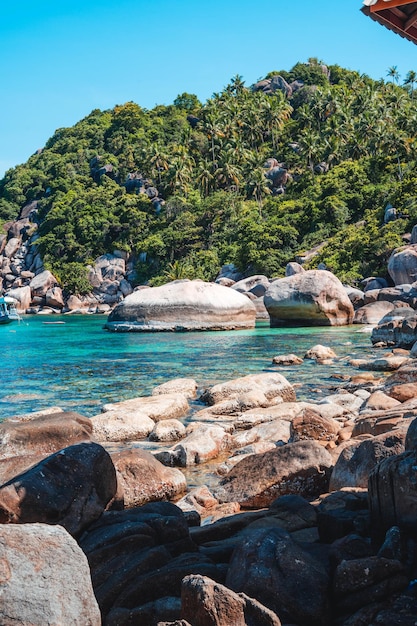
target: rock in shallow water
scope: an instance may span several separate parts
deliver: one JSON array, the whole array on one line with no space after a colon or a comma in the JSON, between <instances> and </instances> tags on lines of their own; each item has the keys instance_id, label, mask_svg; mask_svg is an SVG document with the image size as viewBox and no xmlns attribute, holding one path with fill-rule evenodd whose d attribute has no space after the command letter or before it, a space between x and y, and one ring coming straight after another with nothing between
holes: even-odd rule
<instances>
[{"instance_id":1,"label":"rock in shallow water","mask_svg":"<svg viewBox=\"0 0 417 626\"><path fill-rule=\"evenodd\" d=\"M255 324L256 309L249 299L235 290L213 283L208 283L198 280L178 280L159 287L143 290L139 290L128 296L115 308L108 318L105 328L114 331L176 331L199 330L229 330L247 328L253 328Z\"/></svg>"},{"instance_id":2,"label":"rock in shallow water","mask_svg":"<svg viewBox=\"0 0 417 626\"><path fill-rule=\"evenodd\" d=\"M264 297L265 304L271 319L271 327L284 326L295 326L299 325L308 326L338 326L352 323L354 313L352 304L342 284L336 276L325 270L310 270L305 272L274 281L267 290Z\"/></svg>"}]
</instances>

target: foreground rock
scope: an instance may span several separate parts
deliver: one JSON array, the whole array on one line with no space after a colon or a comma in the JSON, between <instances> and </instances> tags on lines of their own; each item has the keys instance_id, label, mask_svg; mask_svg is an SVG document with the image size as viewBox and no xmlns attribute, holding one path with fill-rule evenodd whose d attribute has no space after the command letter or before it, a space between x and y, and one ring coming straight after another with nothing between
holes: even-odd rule
<instances>
[{"instance_id":1,"label":"foreground rock","mask_svg":"<svg viewBox=\"0 0 417 626\"><path fill-rule=\"evenodd\" d=\"M230 330L244 328L253 328L255 324L256 311L254 306L248 298L236 291L218 284L199 281L180 280L169 283L162 286L144 290L139 290L128 296L115 308L109 316L105 326L108 330L119 331L157 331L216 330Z\"/></svg>"},{"instance_id":2,"label":"foreground rock","mask_svg":"<svg viewBox=\"0 0 417 626\"><path fill-rule=\"evenodd\" d=\"M288 444L265 453L248 456L238 463L234 467L222 480L219 487L215 492L216 497L223 502L230 502L237 501L243 508L261 508L269 505L277 497L287 494L296 494L306 497L314 497L327 491L331 468L333 464L332 457L321 445L314 441L302 441Z\"/></svg>"},{"instance_id":3,"label":"foreground rock","mask_svg":"<svg viewBox=\"0 0 417 626\"><path fill-rule=\"evenodd\" d=\"M336 276L326 270L311 270L274 281L267 290L263 299L271 320L271 327L290 325L317 326L335 326L352 324L354 313L352 304L342 284Z\"/></svg>"},{"instance_id":4,"label":"foreground rock","mask_svg":"<svg viewBox=\"0 0 417 626\"><path fill-rule=\"evenodd\" d=\"M183 617L191 623L212 626L281 626L281 622L277 616L259 602L242 593L235 593L230 589L206 577L199 575L191 575L184 578L182 585L181 600Z\"/></svg>"},{"instance_id":5,"label":"foreground rock","mask_svg":"<svg viewBox=\"0 0 417 626\"><path fill-rule=\"evenodd\" d=\"M123 502L125 507L139 506L148 502L172 499L186 491L186 479L180 470L162 465L151 453L134 447L133 449L112 454L112 460L117 471L118 486L118 492L123 494Z\"/></svg>"},{"instance_id":6,"label":"foreground rock","mask_svg":"<svg viewBox=\"0 0 417 626\"><path fill-rule=\"evenodd\" d=\"M48 624L58 624L76 626L100 626L101 622L100 612L93 592L87 559L73 538L60 526L51 526L40 524L27 524L18 526L0 525L0 561L1 565L0 586L0 623L4 625L29 626L44 626Z\"/></svg>"},{"instance_id":7,"label":"foreground rock","mask_svg":"<svg viewBox=\"0 0 417 626\"><path fill-rule=\"evenodd\" d=\"M114 466L108 453L96 443L82 443L62 450L48 457L32 468L7 482L0 487L0 523L25 523L38 522L62 525L72 536L78 536L86 527L99 518L116 493L116 475Z\"/></svg>"},{"instance_id":8,"label":"foreground rock","mask_svg":"<svg viewBox=\"0 0 417 626\"><path fill-rule=\"evenodd\" d=\"M329 610L327 592L329 577L324 567L294 542L288 532L280 528L256 529L243 540L233 554L225 583L236 591L242 591L248 595L257 599L275 612L286 624L293 620L301 624L326 624Z\"/></svg>"}]
</instances>

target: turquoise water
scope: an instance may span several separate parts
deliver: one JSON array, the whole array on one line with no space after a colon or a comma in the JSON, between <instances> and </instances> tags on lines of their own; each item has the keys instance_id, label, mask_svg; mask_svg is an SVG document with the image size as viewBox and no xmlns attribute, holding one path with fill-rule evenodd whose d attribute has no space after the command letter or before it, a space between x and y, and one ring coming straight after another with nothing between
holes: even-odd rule
<instances>
[{"instance_id":1,"label":"turquoise water","mask_svg":"<svg viewBox=\"0 0 417 626\"><path fill-rule=\"evenodd\" d=\"M89 416L99 413L102 404L151 393L153 386L177 377L193 377L202 389L216 383L248 374L279 370L292 383L300 383L297 399L311 398L312 394L327 393L328 388L336 384L331 374L351 374L355 370L346 364L344 358L370 356L373 351L369 335L358 331L362 327L322 328L270 329L268 323L262 321L254 330L198 333L111 333L102 329L106 319L100 316L26 316L22 322L0 326L0 341L2 356L0 386L0 418L34 411L57 405L66 410L73 410ZM311 361L305 361L303 365L279 369L272 365L272 357L279 354L294 353L302 357L307 349L318 343L332 347L341 358L331 366L318 365Z\"/></svg>"}]
</instances>

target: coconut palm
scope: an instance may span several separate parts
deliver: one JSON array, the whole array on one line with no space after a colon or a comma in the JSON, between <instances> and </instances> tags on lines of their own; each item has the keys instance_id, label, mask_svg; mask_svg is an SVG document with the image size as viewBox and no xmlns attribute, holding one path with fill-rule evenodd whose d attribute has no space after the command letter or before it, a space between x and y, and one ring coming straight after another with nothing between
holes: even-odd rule
<instances>
[{"instance_id":1,"label":"coconut palm","mask_svg":"<svg viewBox=\"0 0 417 626\"><path fill-rule=\"evenodd\" d=\"M397 66L393 66L388 69L387 74L388 77L391 78L392 82L398 84L400 76L399 72L398 71Z\"/></svg>"},{"instance_id":2,"label":"coconut palm","mask_svg":"<svg viewBox=\"0 0 417 626\"><path fill-rule=\"evenodd\" d=\"M411 98L413 101L414 87L414 86L417 82L417 75L416 71L410 70L407 74L403 84L406 86L408 86L410 90Z\"/></svg>"}]
</instances>

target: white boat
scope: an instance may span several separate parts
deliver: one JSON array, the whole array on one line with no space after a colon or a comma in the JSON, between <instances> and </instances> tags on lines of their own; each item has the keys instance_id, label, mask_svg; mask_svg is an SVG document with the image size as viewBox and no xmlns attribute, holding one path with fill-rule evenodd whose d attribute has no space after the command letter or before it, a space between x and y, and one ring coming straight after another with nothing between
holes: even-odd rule
<instances>
[{"instance_id":1,"label":"white boat","mask_svg":"<svg viewBox=\"0 0 417 626\"><path fill-rule=\"evenodd\" d=\"M8 296L0 296L0 324L5 324L9 323L13 321L20 321L21 317L17 311L16 306L16 300Z\"/></svg>"}]
</instances>

